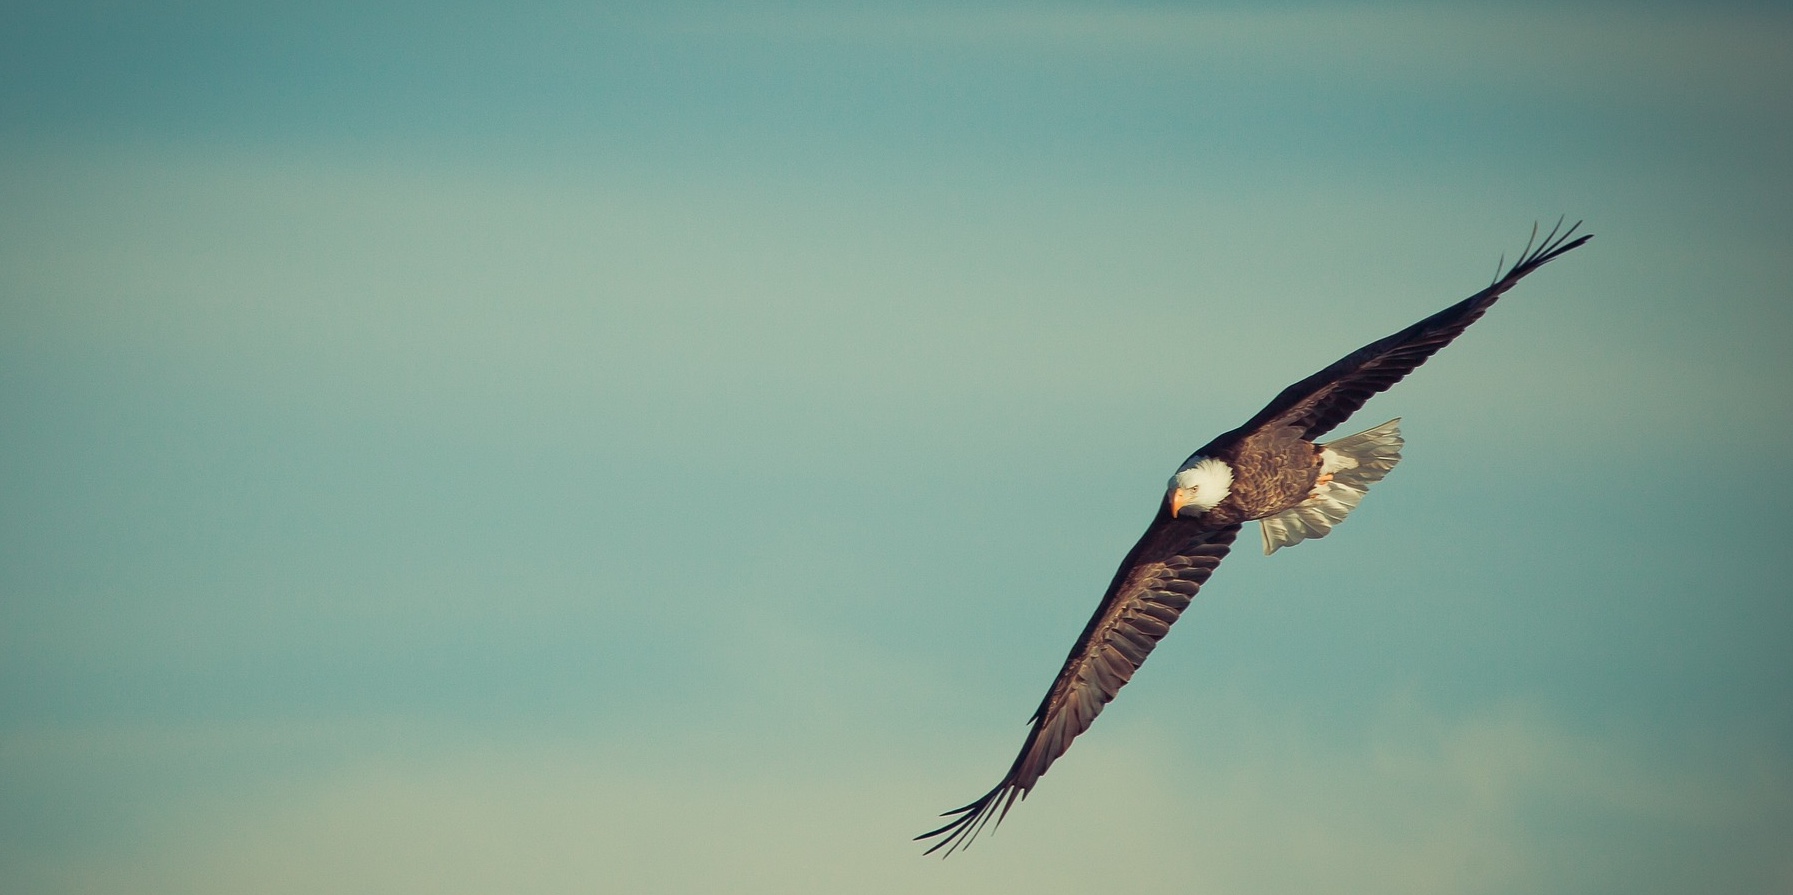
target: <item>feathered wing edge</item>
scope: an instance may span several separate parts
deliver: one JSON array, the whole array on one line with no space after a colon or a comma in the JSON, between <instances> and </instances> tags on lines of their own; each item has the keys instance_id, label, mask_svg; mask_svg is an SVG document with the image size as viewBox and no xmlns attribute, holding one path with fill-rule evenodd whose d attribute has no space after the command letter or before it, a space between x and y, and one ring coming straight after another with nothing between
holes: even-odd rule
<instances>
[{"instance_id":1,"label":"feathered wing edge","mask_svg":"<svg viewBox=\"0 0 1793 895\"><path fill-rule=\"evenodd\" d=\"M1504 254L1497 264L1497 274L1489 289L1504 285L1509 286L1542 265L1588 241L1593 234L1585 234L1575 237L1583 222L1579 220L1564 230L1562 226L1567 217L1562 216L1540 242L1538 238L1539 225L1535 222L1525 247L1512 267L1501 273L1500 269L1504 264Z\"/></svg>"},{"instance_id":2,"label":"feathered wing edge","mask_svg":"<svg viewBox=\"0 0 1793 895\"><path fill-rule=\"evenodd\" d=\"M1284 389L1252 419L1216 441L1280 424L1301 426L1307 439L1317 439L1360 409L1370 397L1390 387L1463 332L1517 282L1545 264L1587 242L1593 234L1576 235L1581 221L1563 229L1561 220L1539 241L1537 224L1518 260L1483 290L1392 335L1366 345L1320 371Z\"/></svg>"},{"instance_id":3,"label":"feathered wing edge","mask_svg":"<svg viewBox=\"0 0 1793 895\"><path fill-rule=\"evenodd\" d=\"M924 856L945 848L945 858L961 847L966 847L993 817L998 825L1016 800L1024 797L1027 791L1016 783L1014 770L1001 783L977 800L963 807L946 812L940 816L955 818L943 826L914 837L917 842L945 834L940 841L935 843L925 851Z\"/></svg>"},{"instance_id":4,"label":"feathered wing edge","mask_svg":"<svg viewBox=\"0 0 1793 895\"><path fill-rule=\"evenodd\" d=\"M1029 723L1032 727L1016 759L998 785L974 802L940 815L954 818L945 825L915 837L916 841L941 837L924 854L946 849L944 857L969 844L993 818L998 825L1016 801L1022 799L1131 678L1227 554L1240 530L1239 524L1217 529L1194 528L1161 515L1131 550Z\"/></svg>"}]
</instances>

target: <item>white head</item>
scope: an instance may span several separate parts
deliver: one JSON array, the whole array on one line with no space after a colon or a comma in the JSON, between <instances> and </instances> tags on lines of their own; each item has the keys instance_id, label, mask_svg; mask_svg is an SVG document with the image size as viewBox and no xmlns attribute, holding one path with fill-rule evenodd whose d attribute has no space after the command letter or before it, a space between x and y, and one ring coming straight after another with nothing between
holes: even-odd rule
<instances>
[{"instance_id":1,"label":"white head","mask_svg":"<svg viewBox=\"0 0 1793 895\"><path fill-rule=\"evenodd\" d=\"M1173 516L1187 515L1194 516L1210 511L1228 496L1233 482L1233 470L1219 458L1191 457L1169 482L1167 498Z\"/></svg>"}]
</instances>

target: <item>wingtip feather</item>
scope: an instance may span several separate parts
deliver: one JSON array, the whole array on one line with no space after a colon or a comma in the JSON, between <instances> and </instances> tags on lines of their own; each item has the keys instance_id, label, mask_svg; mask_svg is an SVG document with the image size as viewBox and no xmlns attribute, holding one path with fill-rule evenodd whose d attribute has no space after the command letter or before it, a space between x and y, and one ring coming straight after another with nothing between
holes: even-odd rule
<instances>
[{"instance_id":1,"label":"wingtip feather","mask_svg":"<svg viewBox=\"0 0 1793 895\"><path fill-rule=\"evenodd\" d=\"M968 847L992 820L998 827L1018 797L1024 797L1026 793L1009 778L979 799L963 807L944 812L939 816L955 818L942 826L914 837L913 841L921 841L938 837L943 837L923 852L924 856L946 849L941 858L950 857L955 851Z\"/></svg>"},{"instance_id":2,"label":"wingtip feather","mask_svg":"<svg viewBox=\"0 0 1793 895\"><path fill-rule=\"evenodd\" d=\"M1575 236L1585 222L1578 220L1565 230L1562 226L1567 217L1563 215L1540 241L1537 236L1539 225L1534 223L1531 237L1515 262L1496 283L1516 281L1546 263L1586 243L1594 236L1590 233Z\"/></svg>"}]
</instances>

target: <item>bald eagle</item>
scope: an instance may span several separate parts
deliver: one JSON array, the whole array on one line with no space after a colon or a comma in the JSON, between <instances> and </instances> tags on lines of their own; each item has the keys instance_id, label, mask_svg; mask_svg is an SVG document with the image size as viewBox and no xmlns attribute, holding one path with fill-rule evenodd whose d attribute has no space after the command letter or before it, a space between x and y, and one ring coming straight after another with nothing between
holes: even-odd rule
<instances>
[{"instance_id":1,"label":"bald eagle","mask_svg":"<svg viewBox=\"0 0 1793 895\"><path fill-rule=\"evenodd\" d=\"M951 821L915 838L934 841L927 853L945 849L947 855L971 842L992 817L999 823L1125 685L1226 555L1245 522L1260 523L1265 552L1327 534L1400 459L1399 419L1325 444L1316 440L1350 417L1372 396L1389 388L1462 333L1520 279L1591 238L1591 234L1575 237L1579 222L1562 232L1560 222L1539 242L1536 231L1517 261L1486 289L1399 332L1369 344L1286 389L1246 423L1214 439L1191 455L1170 478L1152 523L1126 557L1031 720L1031 728L1009 771L993 789L968 805L942 814Z\"/></svg>"}]
</instances>

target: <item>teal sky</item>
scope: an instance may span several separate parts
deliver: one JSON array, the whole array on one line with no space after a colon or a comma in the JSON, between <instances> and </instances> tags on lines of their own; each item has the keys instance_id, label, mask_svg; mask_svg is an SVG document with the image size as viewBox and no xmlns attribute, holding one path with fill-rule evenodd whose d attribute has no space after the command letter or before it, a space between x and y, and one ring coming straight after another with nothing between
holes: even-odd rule
<instances>
[{"instance_id":1,"label":"teal sky","mask_svg":"<svg viewBox=\"0 0 1793 895\"><path fill-rule=\"evenodd\" d=\"M1793 567L1782 536L1793 442L1793 15L1767 4L714 4L24 3L0 9L0 884L8 893L397 893L730 892L1699 893L1793 891ZM999 779L1058 664L1183 456L1309 372L1482 287L1533 225L1584 218L1597 239L1528 279L1458 342L1346 425L1349 432L1403 416L1407 458L1334 535L1265 558L1248 546L1229 559L1136 679L994 836L942 863L907 840Z\"/></svg>"}]
</instances>

